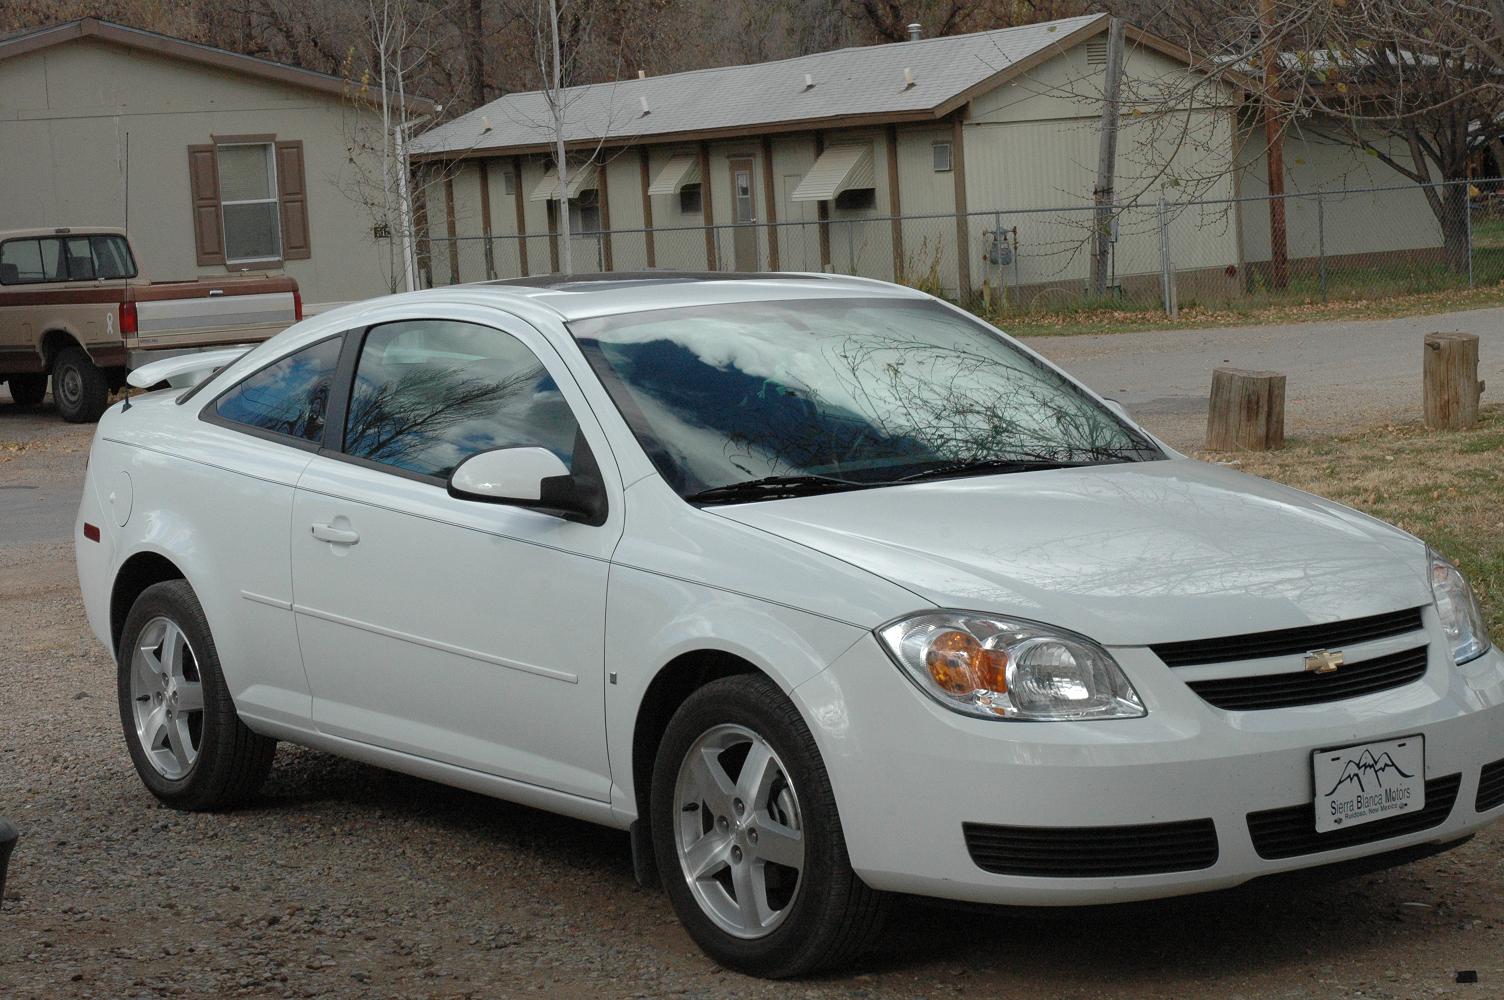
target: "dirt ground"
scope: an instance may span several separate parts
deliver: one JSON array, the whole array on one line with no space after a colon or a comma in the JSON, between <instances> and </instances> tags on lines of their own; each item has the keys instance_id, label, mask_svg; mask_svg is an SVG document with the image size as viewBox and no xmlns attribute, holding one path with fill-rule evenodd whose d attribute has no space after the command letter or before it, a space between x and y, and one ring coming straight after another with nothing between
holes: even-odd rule
<instances>
[{"instance_id":1,"label":"dirt ground","mask_svg":"<svg viewBox=\"0 0 1504 1000\"><path fill-rule=\"evenodd\" d=\"M158 807L135 778L121 738L111 658L88 631L78 596L68 533L77 495L90 429L65 426L50 412L23 414L0 392L0 808L23 832L0 909L0 997L776 997L1082 997L1345 997L1504 996L1504 827L1494 827L1448 855L1330 885L1300 878L1180 901L1083 911L954 910L903 900L877 950L840 975L793 983L766 983L722 971L705 959L679 928L663 895L634 885L625 835L283 744L263 796L253 807L221 815L181 814ZM1476 971L1477 984L1457 984L1463 970Z\"/></svg>"}]
</instances>

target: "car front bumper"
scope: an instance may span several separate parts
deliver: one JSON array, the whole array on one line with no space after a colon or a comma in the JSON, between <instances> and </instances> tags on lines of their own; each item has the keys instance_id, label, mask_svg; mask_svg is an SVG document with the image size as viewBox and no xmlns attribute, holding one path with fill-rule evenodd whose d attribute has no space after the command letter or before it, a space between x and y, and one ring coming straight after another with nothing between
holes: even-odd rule
<instances>
[{"instance_id":1,"label":"car front bumper","mask_svg":"<svg viewBox=\"0 0 1504 1000\"><path fill-rule=\"evenodd\" d=\"M1431 644L1428 671L1420 681L1367 696L1293 708L1231 712L1209 706L1146 649L1112 649L1147 705L1149 715L1139 719L1049 723L980 720L942 708L910 683L871 636L794 692L818 741L836 796L852 866L873 888L956 900L1021 905L1101 904L1224 889L1262 876L1457 841L1504 814L1504 807L1474 808L1484 766L1504 758L1504 656L1496 649L1461 667L1451 664L1432 613L1426 622ZM1310 839L1295 828L1294 856L1272 856L1269 839L1260 839L1262 857L1248 822L1250 814L1285 809L1287 835L1294 828L1306 826L1314 838L1312 751L1423 733L1429 812L1410 820L1409 828L1363 843ZM1019 850L1047 861L1060 842L1081 862L1069 875L1000 874L985 870L973 856L963 826L1036 828ZM1194 870L1092 875L1093 866L1201 823L1194 860L1168 846L1169 866L1195 864ZM1215 828L1213 849L1206 853L1205 829ZM1443 799L1456 775L1449 809Z\"/></svg>"}]
</instances>

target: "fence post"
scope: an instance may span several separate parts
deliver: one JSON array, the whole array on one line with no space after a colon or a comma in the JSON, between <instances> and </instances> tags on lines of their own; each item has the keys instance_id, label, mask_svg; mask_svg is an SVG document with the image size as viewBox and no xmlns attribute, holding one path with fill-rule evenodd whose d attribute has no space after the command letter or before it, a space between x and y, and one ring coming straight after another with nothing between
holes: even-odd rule
<instances>
[{"instance_id":1,"label":"fence post","mask_svg":"<svg viewBox=\"0 0 1504 1000\"><path fill-rule=\"evenodd\" d=\"M1325 258L1324 227L1324 200L1319 190L1316 195L1318 214L1318 252L1320 292L1323 303L1328 302L1327 263Z\"/></svg>"},{"instance_id":2,"label":"fence post","mask_svg":"<svg viewBox=\"0 0 1504 1000\"><path fill-rule=\"evenodd\" d=\"M1169 248L1169 238L1167 224L1167 208L1164 190L1159 193L1158 208L1158 224L1159 228L1163 306L1166 315L1173 316L1173 310L1171 296L1171 282Z\"/></svg>"},{"instance_id":3,"label":"fence post","mask_svg":"<svg viewBox=\"0 0 1504 1000\"><path fill-rule=\"evenodd\" d=\"M1468 265L1468 286L1471 290L1474 286L1474 246L1471 210L1472 199L1471 194L1471 184L1470 180L1461 181L1464 200L1467 241Z\"/></svg>"},{"instance_id":4,"label":"fence post","mask_svg":"<svg viewBox=\"0 0 1504 1000\"><path fill-rule=\"evenodd\" d=\"M854 240L854 234L855 220L847 220L848 266L848 274L856 275L855 261Z\"/></svg>"}]
</instances>

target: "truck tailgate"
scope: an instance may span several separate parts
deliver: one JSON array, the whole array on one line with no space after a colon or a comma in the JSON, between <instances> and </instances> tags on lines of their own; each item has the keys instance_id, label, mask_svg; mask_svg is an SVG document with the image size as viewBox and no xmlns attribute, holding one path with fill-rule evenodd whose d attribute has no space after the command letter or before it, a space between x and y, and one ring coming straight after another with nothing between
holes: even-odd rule
<instances>
[{"instance_id":1,"label":"truck tailgate","mask_svg":"<svg viewBox=\"0 0 1504 1000\"><path fill-rule=\"evenodd\" d=\"M295 283L272 279L262 282L229 282L223 285L200 282L133 288L136 313L136 334L126 336L127 349L154 350L262 341L282 331L299 319Z\"/></svg>"}]
</instances>

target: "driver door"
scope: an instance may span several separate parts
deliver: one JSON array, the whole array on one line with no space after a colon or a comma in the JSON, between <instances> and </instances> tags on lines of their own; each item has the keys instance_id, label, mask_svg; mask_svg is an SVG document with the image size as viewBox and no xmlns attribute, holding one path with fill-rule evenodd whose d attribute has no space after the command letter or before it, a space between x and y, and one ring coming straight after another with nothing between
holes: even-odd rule
<instances>
[{"instance_id":1,"label":"driver door","mask_svg":"<svg viewBox=\"0 0 1504 1000\"><path fill-rule=\"evenodd\" d=\"M549 448L571 468L586 447L614 475L603 437L560 358L535 331L434 319L378 324L356 338L359 353L341 366L354 375L343 422L297 483L292 520L292 572L297 629L312 694L312 720L322 732L584 797L607 801L610 784L603 718L603 634L608 561L621 531L620 499L613 499L606 524L594 527L521 508L450 497L447 475L469 455L496 447L534 445Z\"/></svg>"}]
</instances>

